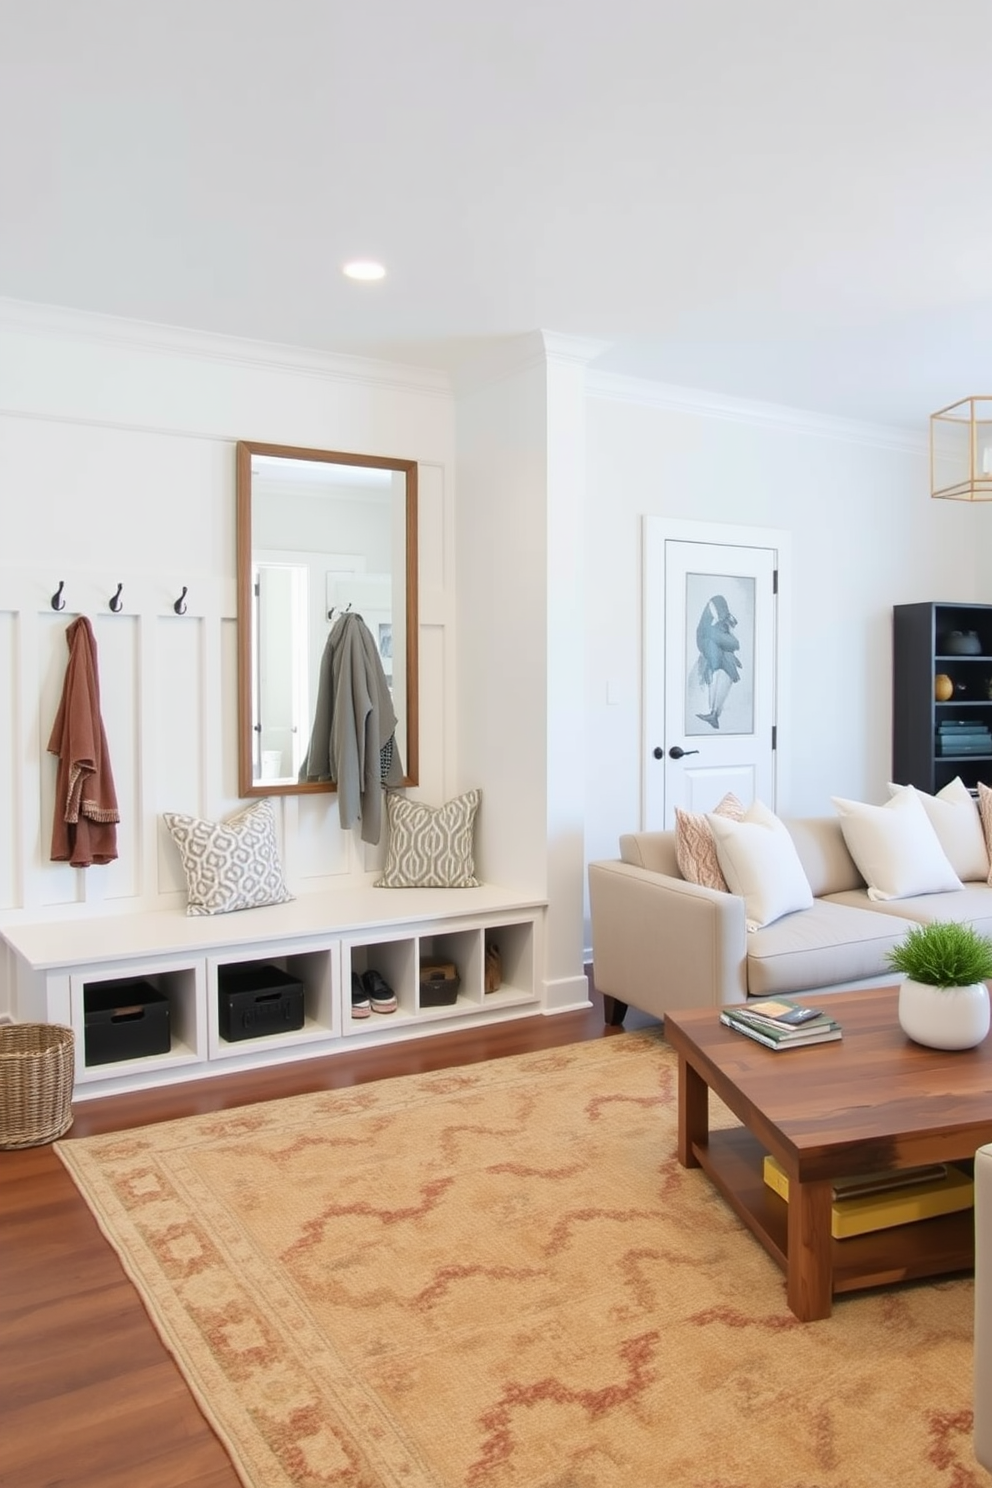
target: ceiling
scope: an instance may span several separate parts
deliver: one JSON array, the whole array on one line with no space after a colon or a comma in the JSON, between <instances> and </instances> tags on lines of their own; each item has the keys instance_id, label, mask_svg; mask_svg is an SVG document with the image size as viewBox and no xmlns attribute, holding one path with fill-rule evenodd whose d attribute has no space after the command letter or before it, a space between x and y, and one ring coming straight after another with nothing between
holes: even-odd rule
<instances>
[{"instance_id":1,"label":"ceiling","mask_svg":"<svg viewBox=\"0 0 992 1488\"><path fill-rule=\"evenodd\" d=\"M596 367L692 388L924 430L928 412L969 394L992 393L992 8L986 0L622 0L196 0L0 0L0 296L452 370L490 343L538 328L601 341ZM381 284L352 284L339 267L353 256L380 257L390 272Z\"/></svg>"}]
</instances>

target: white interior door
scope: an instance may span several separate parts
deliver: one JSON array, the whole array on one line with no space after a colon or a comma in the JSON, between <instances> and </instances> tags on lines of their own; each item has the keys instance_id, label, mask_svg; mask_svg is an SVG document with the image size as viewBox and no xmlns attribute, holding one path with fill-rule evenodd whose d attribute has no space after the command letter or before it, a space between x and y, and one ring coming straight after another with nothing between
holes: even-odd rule
<instances>
[{"instance_id":1,"label":"white interior door","mask_svg":"<svg viewBox=\"0 0 992 1488\"><path fill-rule=\"evenodd\" d=\"M774 809L776 798L776 726L778 654L778 548L759 543L718 541L728 530L715 525L703 542L672 536L664 519L644 518L644 726L643 825L647 830L673 826L675 808L708 811L730 790L746 805L757 797Z\"/></svg>"},{"instance_id":2,"label":"white interior door","mask_svg":"<svg viewBox=\"0 0 992 1488\"><path fill-rule=\"evenodd\" d=\"M295 779L308 736L308 698L306 668L307 600L307 568L301 564L258 562L254 568L254 588L256 597L255 660L257 669L254 688L255 728L255 779Z\"/></svg>"}]
</instances>

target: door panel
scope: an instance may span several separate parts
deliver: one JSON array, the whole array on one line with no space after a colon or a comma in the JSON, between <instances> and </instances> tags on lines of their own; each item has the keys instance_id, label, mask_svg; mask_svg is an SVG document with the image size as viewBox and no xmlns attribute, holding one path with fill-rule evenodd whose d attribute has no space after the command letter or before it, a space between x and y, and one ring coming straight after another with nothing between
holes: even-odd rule
<instances>
[{"instance_id":1,"label":"door panel","mask_svg":"<svg viewBox=\"0 0 992 1488\"><path fill-rule=\"evenodd\" d=\"M710 811L730 791L743 803L747 804L762 793L757 789L756 770L753 764L727 764L722 766L714 764L702 764L684 767L681 773L681 798L674 802L671 825L674 825L674 805L696 812Z\"/></svg>"},{"instance_id":2,"label":"door panel","mask_svg":"<svg viewBox=\"0 0 992 1488\"><path fill-rule=\"evenodd\" d=\"M644 725L643 826L647 829L673 826L676 807L698 811L711 810L729 789L747 805L757 796L774 809L776 780L773 734L776 707L777 605L775 589L778 555L774 548L744 543L696 542L667 536L663 519L644 518ZM713 527L714 538L724 529Z\"/></svg>"}]
</instances>

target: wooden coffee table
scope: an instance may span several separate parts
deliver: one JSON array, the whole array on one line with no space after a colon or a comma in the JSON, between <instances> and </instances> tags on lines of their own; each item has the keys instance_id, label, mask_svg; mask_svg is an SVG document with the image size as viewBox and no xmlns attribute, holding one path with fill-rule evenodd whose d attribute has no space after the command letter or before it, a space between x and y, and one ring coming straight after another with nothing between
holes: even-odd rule
<instances>
[{"instance_id":1,"label":"wooden coffee table","mask_svg":"<svg viewBox=\"0 0 992 1488\"><path fill-rule=\"evenodd\" d=\"M895 987L806 997L801 1000L828 1010L843 1026L841 1041L775 1052L720 1024L717 1009L667 1012L665 1037L679 1055L678 1159L686 1167L700 1167L787 1275L787 1304L801 1321L829 1317L833 1294L974 1267L973 1211L967 1210L837 1241L831 1235L832 1184L842 1176L934 1162L972 1159L979 1146L992 1140L992 1036L972 1051L939 1052L913 1044L899 1028ZM743 1123L743 1128L709 1130L708 1091L712 1089ZM762 1180L764 1154L771 1153L789 1176L789 1203L785 1203Z\"/></svg>"}]
</instances>

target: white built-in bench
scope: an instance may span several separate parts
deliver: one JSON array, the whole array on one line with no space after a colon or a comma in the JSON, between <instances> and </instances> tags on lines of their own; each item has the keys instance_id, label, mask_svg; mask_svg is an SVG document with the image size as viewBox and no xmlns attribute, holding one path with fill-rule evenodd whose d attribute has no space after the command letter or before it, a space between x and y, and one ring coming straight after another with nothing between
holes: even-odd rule
<instances>
[{"instance_id":1,"label":"white built-in bench","mask_svg":"<svg viewBox=\"0 0 992 1488\"><path fill-rule=\"evenodd\" d=\"M449 1028L454 1020L479 1022L541 1011L543 902L485 884L479 888L386 890L363 886L300 896L284 904L212 917L190 917L178 910L5 924L0 932L13 954L17 1021L60 1023L76 1033L76 1099L299 1058ZM168 1052L101 1064L86 1064L86 989L96 983L142 978L168 998L170 1045ZM274 965L298 978L304 989L304 1027L229 1043L221 1036L218 1015L218 967L254 962ZM351 1018L351 977L375 967L397 994L398 1011L359 1020ZM420 960L453 961L461 979L456 1003L447 1006L420 1006ZM484 991L485 943L490 939L499 944L503 985L495 992Z\"/></svg>"}]
</instances>

